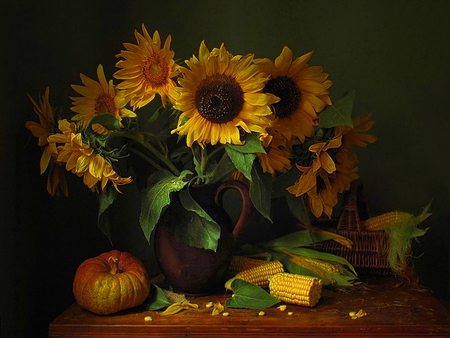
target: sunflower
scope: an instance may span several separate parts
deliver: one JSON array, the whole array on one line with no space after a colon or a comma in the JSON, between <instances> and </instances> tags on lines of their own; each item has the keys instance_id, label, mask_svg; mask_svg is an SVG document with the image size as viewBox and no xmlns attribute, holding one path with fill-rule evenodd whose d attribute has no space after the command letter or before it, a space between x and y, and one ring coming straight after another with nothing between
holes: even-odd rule
<instances>
[{"instance_id":1,"label":"sunflower","mask_svg":"<svg viewBox=\"0 0 450 338\"><path fill-rule=\"evenodd\" d=\"M210 53L203 41L199 49L199 58L193 56L185 62L189 68L181 68L182 76L179 81L180 86L174 90L178 95L174 107L182 112L179 118L177 128L171 132L187 136L186 142L190 147L195 141L203 147L208 143L214 145L218 143L224 144L229 143L239 145L243 144L240 136L241 132L249 133L255 132L261 135L267 135L266 129L271 123L270 117L271 111L269 105L276 103L279 99L273 95L261 92L268 80L253 63L253 55L235 56L228 52L223 44Z\"/></svg>"},{"instance_id":2,"label":"sunflower","mask_svg":"<svg viewBox=\"0 0 450 338\"><path fill-rule=\"evenodd\" d=\"M98 82L82 74L80 76L84 86L76 85L72 85L72 88L77 92L84 96L80 97L72 97L74 106L70 109L78 114L73 117L73 120L81 120L84 126L88 125L91 120L96 116L102 114L109 114L115 117L119 122L126 117L136 117L135 113L125 107L127 103L123 91L118 91L113 84L112 79L108 82L105 77L104 71L102 65L98 65L97 70ZM108 132L106 128L99 125L94 130L102 135Z\"/></svg>"},{"instance_id":3,"label":"sunflower","mask_svg":"<svg viewBox=\"0 0 450 338\"><path fill-rule=\"evenodd\" d=\"M318 173L317 180L317 184L307 192L308 200L311 212L315 217L319 218L322 214L326 214L330 219L334 206L337 204L338 200L337 192L333 185L332 175L329 175L324 169L320 169Z\"/></svg>"},{"instance_id":4,"label":"sunflower","mask_svg":"<svg viewBox=\"0 0 450 338\"><path fill-rule=\"evenodd\" d=\"M277 130L272 128L268 128L269 135L262 137L262 146L266 149L266 153L256 153L259 159L263 170L263 172L267 172L273 175L277 172L284 173L292 168L290 157L291 159L291 149L290 142L281 134Z\"/></svg>"},{"instance_id":5,"label":"sunflower","mask_svg":"<svg viewBox=\"0 0 450 338\"><path fill-rule=\"evenodd\" d=\"M124 185L131 182L131 178L121 178L114 170L110 162L99 153L94 150L91 146L83 141L82 133L78 131L75 123L64 120L59 120L59 128L62 133L56 134L49 136L50 141L62 144L57 159L58 161L66 164L66 170L70 171L80 177L83 177L83 181L94 193L99 191L98 183L102 191L106 191L106 186L108 182L112 183L115 189L119 192L118 185Z\"/></svg>"},{"instance_id":6,"label":"sunflower","mask_svg":"<svg viewBox=\"0 0 450 338\"><path fill-rule=\"evenodd\" d=\"M309 151L313 153L312 158L314 158L311 166L306 167L296 164L296 166L302 173L299 181L294 185L288 188L289 192L297 197L301 196L316 186L316 180L320 169L321 169L330 175L336 171L336 164L330 154L338 150L342 143L342 135L325 142L322 142L314 144L309 147Z\"/></svg>"},{"instance_id":7,"label":"sunflower","mask_svg":"<svg viewBox=\"0 0 450 338\"><path fill-rule=\"evenodd\" d=\"M350 171L339 162L336 159L342 148L342 136L340 135L326 142L317 143L310 146L309 150L312 154L313 161L311 165L306 167L295 164L302 173L299 180L294 185L287 188L289 192L297 197L307 194L311 210L316 217L320 217L324 213L330 218L333 207L337 204L337 196L339 188L346 185L346 182L341 182L348 177L341 174L339 170ZM344 163L349 165L349 162Z\"/></svg>"},{"instance_id":8,"label":"sunflower","mask_svg":"<svg viewBox=\"0 0 450 338\"><path fill-rule=\"evenodd\" d=\"M167 98L171 99L170 91L177 84L171 79L179 75L178 66L174 60L174 51L170 50L171 36L169 35L166 39L163 47L161 50L161 40L158 31L155 31L152 38L148 33L144 25L142 25L143 35L135 31L135 36L138 44L124 43L125 50L123 50L116 56L124 59L117 62L116 66L121 69L114 74L115 78L123 80L118 86L119 89L123 89L130 100L133 108L140 108L146 105L153 100L156 94L160 95L163 105L165 106Z\"/></svg>"},{"instance_id":9,"label":"sunflower","mask_svg":"<svg viewBox=\"0 0 450 338\"><path fill-rule=\"evenodd\" d=\"M375 122L371 120L372 116L372 113L369 114L363 117L358 117L353 120L353 127L346 126L342 126L336 127L336 134L343 135L343 147L347 148L353 145L365 148L370 143L374 143L377 139L376 135L366 133L371 129Z\"/></svg>"},{"instance_id":10,"label":"sunflower","mask_svg":"<svg viewBox=\"0 0 450 338\"><path fill-rule=\"evenodd\" d=\"M308 66L307 63L314 53L310 52L293 60L293 56L292 52L288 47L284 47L280 55L273 61L267 58L259 59L255 59L255 62L263 72L271 76L263 91L278 96L281 100L271 106L276 119L276 125L286 138L290 139L292 135L297 136L303 143L306 137L312 137L314 133L314 126L318 117L317 113L323 110L326 105L332 105L328 90L332 83L328 78L328 74L324 73L322 67L318 66Z\"/></svg>"},{"instance_id":11,"label":"sunflower","mask_svg":"<svg viewBox=\"0 0 450 338\"><path fill-rule=\"evenodd\" d=\"M298 197L307 193L311 211L316 217L320 217L324 213L330 218L334 206L338 203L337 195L350 189L350 183L360 177L357 173L359 160L357 156L350 148L353 145L364 147L376 141L376 136L371 134L365 134L372 128L371 114L361 118L357 118L353 120L353 127L341 126L335 128L334 132L335 136L330 141L317 143L309 147L309 151L313 154L313 159L312 165L307 167L296 165L302 174L298 182L288 188L288 191Z\"/></svg>"},{"instance_id":12,"label":"sunflower","mask_svg":"<svg viewBox=\"0 0 450 338\"><path fill-rule=\"evenodd\" d=\"M32 99L34 98L29 97L32 102L34 111L39 116L39 123L32 121L27 121L25 125L38 140L38 145L43 147L42 154L40 161L40 173L41 175L48 170L47 186L47 191L53 196L58 194L61 192L66 196L68 196L67 184L60 166L56 163L56 159L58 152L57 147L55 142L49 142L48 137L57 130L55 120L55 112L49 101L49 88L47 87L43 95L39 99L39 103Z\"/></svg>"}]
</instances>

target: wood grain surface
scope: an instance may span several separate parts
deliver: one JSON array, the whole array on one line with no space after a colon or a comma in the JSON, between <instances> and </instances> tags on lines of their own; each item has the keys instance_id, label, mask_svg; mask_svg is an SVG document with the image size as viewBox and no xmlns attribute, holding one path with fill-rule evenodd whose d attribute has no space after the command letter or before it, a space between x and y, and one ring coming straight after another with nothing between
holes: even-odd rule
<instances>
[{"instance_id":1,"label":"wood grain surface","mask_svg":"<svg viewBox=\"0 0 450 338\"><path fill-rule=\"evenodd\" d=\"M83 310L76 304L72 305L49 325L49 338L72 337L184 337L245 337L389 337L450 337L450 310L426 290L422 288L413 287L403 284L399 286L399 281L392 277L371 277L363 279L363 288L349 292L337 292L325 288L319 304L312 308L289 305L286 311L280 311L276 306L264 310L265 316L258 316L259 310L237 309L227 308L228 316L211 316L212 309L205 306L209 302L225 302L227 298L231 297L231 293L226 293L188 299L199 305L199 309L190 309L171 316L161 316L158 311L144 311L137 309L107 316L96 315ZM348 312L361 310L367 311L367 316L357 319L351 319ZM145 316L151 316L153 321L145 321Z\"/></svg>"}]
</instances>

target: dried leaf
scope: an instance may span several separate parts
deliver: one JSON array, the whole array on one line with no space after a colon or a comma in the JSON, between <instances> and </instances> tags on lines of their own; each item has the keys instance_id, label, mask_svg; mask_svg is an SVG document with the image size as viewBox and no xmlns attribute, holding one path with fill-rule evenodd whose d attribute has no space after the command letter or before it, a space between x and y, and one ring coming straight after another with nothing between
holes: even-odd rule
<instances>
[{"instance_id":1,"label":"dried leaf","mask_svg":"<svg viewBox=\"0 0 450 338\"><path fill-rule=\"evenodd\" d=\"M166 310L159 314L164 316L167 315L172 315L182 311L190 308L194 308L197 309L199 305L191 303L188 301L180 303L175 303L169 306Z\"/></svg>"}]
</instances>

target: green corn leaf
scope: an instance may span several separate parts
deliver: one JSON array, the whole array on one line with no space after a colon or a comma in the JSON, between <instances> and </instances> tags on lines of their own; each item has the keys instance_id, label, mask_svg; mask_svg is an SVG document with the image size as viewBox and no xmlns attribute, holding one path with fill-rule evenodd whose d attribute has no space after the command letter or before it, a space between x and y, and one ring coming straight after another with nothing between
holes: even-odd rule
<instances>
[{"instance_id":1,"label":"green corn leaf","mask_svg":"<svg viewBox=\"0 0 450 338\"><path fill-rule=\"evenodd\" d=\"M353 266L344 258L340 256L325 252L314 250L314 249L298 247L298 248L287 249L286 252L302 256L319 259L330 262L337 263L348 268L352 273L356 275L356 271L355 271Z\"/></svg>"},{"instance_id":2,"label":"green corn leaf","mask_svg":"<svg viewBox=\"0 0 450 338\"><path fill-rule=\"evenodd\" d=\"M284 249L287 248L294 248L302 246L308 246L313 244L314 242L311 231L307 230L300 230L275 239L267 242L259 243L256 245L266 248L271 248L273 249L279 247Z\"/></svg>"}]
</instances>

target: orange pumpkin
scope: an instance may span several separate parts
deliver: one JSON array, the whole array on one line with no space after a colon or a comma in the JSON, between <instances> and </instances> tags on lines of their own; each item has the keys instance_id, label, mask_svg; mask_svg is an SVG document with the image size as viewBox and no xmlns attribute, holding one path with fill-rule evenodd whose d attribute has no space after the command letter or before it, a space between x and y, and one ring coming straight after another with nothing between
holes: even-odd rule
<instances>
[{"instance_id":1,"label":"orange pumpkin","mask_svg":"<svg viewBox=\"0 0 450 338\"><path fill-rule=\"evenodd\" d=\"M142 304L149 295L150 291L150 285L147 272L140 260L125 252L121 252L117 250L112 250L96 257L85 260L78 268L75 275L73 285L73 293L78 304L83 308L94 313L101 314L110 314Z\"/></svg>"}]
</instances>

